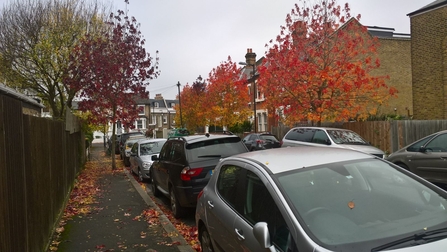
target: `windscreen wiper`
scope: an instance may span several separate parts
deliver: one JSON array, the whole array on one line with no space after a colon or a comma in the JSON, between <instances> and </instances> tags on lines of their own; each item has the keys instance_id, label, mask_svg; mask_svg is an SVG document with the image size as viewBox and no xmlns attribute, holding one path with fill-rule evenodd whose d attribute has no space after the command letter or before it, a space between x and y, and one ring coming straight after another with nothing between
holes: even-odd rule
<instances>
[{"instance_id":1,"label":"windscreen wiper","mask_svg":"<svg viewBox=\"0 0 447 252\"><path fill-rule=\"evenodd\" d=\"M198 156L198 158L213 157L219 158L222 156L220 155L200 155L202 156Z\"/></svg>"},{"instance_id":2,"label":"windscreen wiper","mask_svg":"<svg viewBox=\"0 0 447 252\"><path fill-rule=\"evenodd\" d=\"M447 238L447 228L442 228L433 230L428 231L424 231L395 241L373 248L370 252L381 251L387 249L395 249L400 248L420 245Z\"/></svg>"}]
</instances>

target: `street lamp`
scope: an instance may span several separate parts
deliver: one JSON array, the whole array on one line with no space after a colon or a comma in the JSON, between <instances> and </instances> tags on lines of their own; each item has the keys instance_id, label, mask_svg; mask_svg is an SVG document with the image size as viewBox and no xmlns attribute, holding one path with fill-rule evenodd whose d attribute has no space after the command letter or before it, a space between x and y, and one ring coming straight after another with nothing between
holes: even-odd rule
<instances>
[{"instance_id":1,"label":"street lamp","mask_svg":"<svg viewBox=\"0 0 447 252\"><path fill-rule=\"evenodd\" d=\"M254 122L254 133L257 133L257 128L256 111L256 88L255 75L256 65L254 64L248 64L245 62L239 62L240 65L248 66L252 66L253 70L252 82L253 92L253 104Z\"/></svg>"},{"instance_id":2,"label":"street lamp","mask_svg":"<svg viewBox=\"0 0 447 252\"><path fill-rule=\"evenodd\" d=\"M181 101L180 92L180 83L179 80L177 84L176 84L178 88L179 103L180 113L180 124L181 128L183 128L182 115Z\"/></svg>"}]
</instances>

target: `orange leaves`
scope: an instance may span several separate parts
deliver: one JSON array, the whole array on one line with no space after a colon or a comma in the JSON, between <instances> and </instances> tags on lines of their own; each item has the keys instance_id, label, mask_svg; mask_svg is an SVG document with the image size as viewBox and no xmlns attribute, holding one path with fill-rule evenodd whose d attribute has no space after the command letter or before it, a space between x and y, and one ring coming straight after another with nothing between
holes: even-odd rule
<instances>
[{"instance_id":1,"label":"orange leaves","mask_svg":"<svg viewBox=\"0 0 447 252\"><path fill-rule=\"evenodd\" d=\"M277 37L276 44L271 44L260 72L258 86L266 96L267 107L277 108L285 106L284 115L288 124L310 120L318 123L324 121L344 121L374 112L373 108L378 106L395 94L396 90L385 85L386 76L374 76L371 71L381 66L376 54L377 41L370 36L365 28L356 20L351 18L348 4L343 9L336 5L336 0L331 0L325 4L313 5L312 10L304 2L302 7L297 5L286 21L287 33L282 34Z\"/></svg>"}]
</instances>

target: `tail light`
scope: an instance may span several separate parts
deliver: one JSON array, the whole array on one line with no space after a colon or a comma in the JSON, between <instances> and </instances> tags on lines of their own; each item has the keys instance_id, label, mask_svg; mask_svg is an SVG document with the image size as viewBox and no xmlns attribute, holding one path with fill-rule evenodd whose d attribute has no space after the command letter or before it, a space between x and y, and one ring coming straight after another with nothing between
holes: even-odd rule
<instances>
[{"instance_id":1,"label":"tail light","mask_svg":"<svg viewBox=\"0 0 447 252\"><path fill-rule=\"evenodd\" d=\"M201 172L202 172L203 168L195 168L193 169L189 167L185 167L181 172L180 176L182 181L190 181L192 177L198 176Z\"/></svg>"},{"instance_id":2,"label":"tail light","mask_svg":"<svg viewBox=\"0 0 447 252\"><path fill-rule=\"evenodd\" d=\"M283 145L283 141L281 139L280 144L281 147Z\"/></svg>"}]
</instances>

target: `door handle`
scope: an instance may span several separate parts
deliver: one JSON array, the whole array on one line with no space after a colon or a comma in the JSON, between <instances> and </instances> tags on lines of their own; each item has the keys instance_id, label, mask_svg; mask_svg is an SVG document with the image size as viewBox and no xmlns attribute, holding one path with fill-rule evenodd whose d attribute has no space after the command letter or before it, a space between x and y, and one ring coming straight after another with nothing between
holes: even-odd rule
<instances>
[{"instance_id":1,"label":"door handle","mask_svg":"<svg viewBox=\"0 0 447 252\"><path fill-rule=\"evenodd\" d=\"M236 227L235 230L237 236L239 240L245 240L245 237L243 235L243 231L242 230L238 230Z\"/></svg>"},{"instance_id":2,"label":"door handle","mask_svg":"<svg viewBox=\"0 0 447 252\"><path fill-rule=\"evenodd\" d=\"M214 208L213 202L211 201L207 201L207 203L210 208Z\"/></svg>"}]
</instances>

